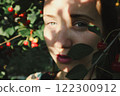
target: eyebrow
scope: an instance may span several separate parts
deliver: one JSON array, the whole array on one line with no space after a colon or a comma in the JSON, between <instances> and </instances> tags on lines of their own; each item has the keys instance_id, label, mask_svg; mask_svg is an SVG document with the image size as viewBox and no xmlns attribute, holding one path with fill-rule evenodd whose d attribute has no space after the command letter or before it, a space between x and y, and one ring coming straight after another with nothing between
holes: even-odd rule
<instances>
[{"instance_id":1,"label":"eyebrow","mask_svg":"<svg viewBox=\"0 0 120 96\"><path fill-rule=\"evenodd\" d=\"M94 21L94 19L86 15L78 14L71 14L70 16L71 18L75 18L84 17L90 19L92 21ZM45 17L56 18L54 15L46 14L42 16Z\"/></svg>"},{"instance_id":2,"label":"eyebrow","mask_svg":"<svg viewBox=\"0 0 120 96\"><path fill-rule=\"evenodd\" d=\"M94 21L94 19L86 15L78 14L71 14L71 16L70 14L71 18L75 18L84 17L90 19L90 20Z\"/></svg>"},{"instance_id":3,"label":"eyebrow","mask_svg":"<svg viewBox=\"0 0 120 96\"><path fill-rule=\"evenodd\" d=\"M46 14L42 16L45 17L56 18L54 15Z\"/></svg>"}]
</instances>

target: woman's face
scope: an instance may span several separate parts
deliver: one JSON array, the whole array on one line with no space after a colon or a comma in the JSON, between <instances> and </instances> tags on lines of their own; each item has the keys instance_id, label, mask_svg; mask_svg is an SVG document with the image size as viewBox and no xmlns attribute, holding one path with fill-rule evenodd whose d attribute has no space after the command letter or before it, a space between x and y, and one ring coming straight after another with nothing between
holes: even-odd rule
<instances>
[{"instance_id":1,"label":"woman's face","mask_svg":"<svg viewBox=\"0 0 120 96\"><path fill-rule=\"evenodd\" d=\"M44 35L46 42L47 46L52 57L60 69L62 70L66 68L69 70L73 68L75 65L79 64L83 64L87 67L90 67L92 57L93 53L98 49L96 48L98 41L101 39L96 34L88 30L87 25L90 23L95 24L93 25L100 27L98 28L102 29L100 11L99 13L100 9L99 4L100 6L99 0L45 0L44 11L44 20L45 26L44 31ZM71 47L79 43L83 43L89 45L93 48L94 48L94 52L82 59L78 60L74 60L66 56Z\"/></svg>"}]
</instances>

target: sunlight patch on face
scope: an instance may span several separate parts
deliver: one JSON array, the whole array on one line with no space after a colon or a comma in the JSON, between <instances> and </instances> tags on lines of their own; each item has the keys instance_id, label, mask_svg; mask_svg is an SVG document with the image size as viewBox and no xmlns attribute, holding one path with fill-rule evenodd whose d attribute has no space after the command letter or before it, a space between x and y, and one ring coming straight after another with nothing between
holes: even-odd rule
<instances>
[{"instance_id":1,"label":"sunlight patch on face","mask_svg":"<svg viewBox=\"0 0 120 96\"><path fill-rule=\"evenodd\" d=\"M85 3L89 1L90 0L81 0L81 3Z\"/></svg>"}]
</instances>

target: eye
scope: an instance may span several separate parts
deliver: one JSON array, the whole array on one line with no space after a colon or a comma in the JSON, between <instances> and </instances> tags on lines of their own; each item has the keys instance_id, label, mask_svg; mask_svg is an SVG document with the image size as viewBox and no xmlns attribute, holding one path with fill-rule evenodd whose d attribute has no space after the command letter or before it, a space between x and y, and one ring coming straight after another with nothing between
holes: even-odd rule
<instances>
[{"instance_id":1,"label":"eye","mask_svg":"<svg viewBox=\"0 0 120 96\"><path fill-rule=\"evenodd\" d=\"M58 24L55 22L50 22L46 24L49 25L53 25L51 26Z\"/></svg>"},{"instance_id":2,"label":"eye","mask_svg":"<svg viewBox=\"0 0 120 96\"><path fill-rule=\"evenodd\" d=\"M79 21L72 24L74 25L72 26L79 27L81 28L82 27L88 27L88 23L82 21Z\"/></svg>"}]
</instances>

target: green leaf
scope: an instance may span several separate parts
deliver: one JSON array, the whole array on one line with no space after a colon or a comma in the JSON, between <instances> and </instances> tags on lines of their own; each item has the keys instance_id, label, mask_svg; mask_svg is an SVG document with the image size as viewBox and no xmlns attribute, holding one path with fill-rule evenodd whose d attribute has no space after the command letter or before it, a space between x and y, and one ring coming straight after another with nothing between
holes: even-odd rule
<instances>
[{"instance_id":1,"label":"green leaf","mask_svg":"<svg viewBox=\"0 0 120 96\"><path fill-rule=\"evenodd\" d=\"M33 11L30 15L29 13L27 19L31 20L32 25L36 20L37 18L35 12Z\"/></svg>"},{"instance_id":2,"label":"green leaf","mask_svg":"<svg viewBox=\"0 0 120 96\"><path fill-rule=\"evenodd\" d=\"M11 36L13 35L15 31L14 28L15 27L9 27L4 31Z\"/></svg>"},{"instance_id":3,"label":"green leaf","mask_svg":"<svg viewBox=\"0 0 120 96\"><path fill-rule=\"evenodd\" d=\"M0 27L0 35L3 36L9 37L9 34L5 32L4 33L3 27Z\"/></svg>"},{"instance_id":4,"label":"green leaf","mask_svg":"<svg viewBox=\"0 0 120 96\"><path fill-rule=\"evenodd\" d=\"M20 28L22 29L18 29L19 34L23 36L21 37L25 37L30 35L30 29L24 28Z\"/></svg>"},{"instance_id":5,"label":"green leaf","mask_svg":"<svg viewBox=\"0 0 120 96\"><path fill-rule=\"evenodd\" d=\"M95 33L97 35L101 37L102 37L102 35L100 29L96 26L92 25L88 25L88 30Z\"/></svg>"},{"instance_id":6,"label":"green leaf","mask_svg":"<svg viewBox=\"0 0 120 96\"><path fill-rule=\"evenodd\" d=\"M84 78L88 72L88 71L84 65L82 64L80 64L76 66L67 73L66 77L70 79L71 80L80 80L84 79Z\"/></svg>"},{"instance_id":7,"label":"green leaf","mask_svg":"<svg viewBox=\"0 0 120 96\"><path fill-rule=\"evenodd\" d=\"M25 40L21 40L18 42L18 46L19 46L23 45L23 41Z\"/></svg>"},{"instance_id":8,"label":"green leaf","mask_svg":"<svg viewBox=\"0 0 120 96\"><path fill-rule=\"evenodd\" d=\"M81 44L77 44L71 47L70 51L68 52L68 56L69 56L73 59L77 60L82 58L88 55L93 52L94 49L88 45L80 43Z\"/></svg>"}]
</instances>

